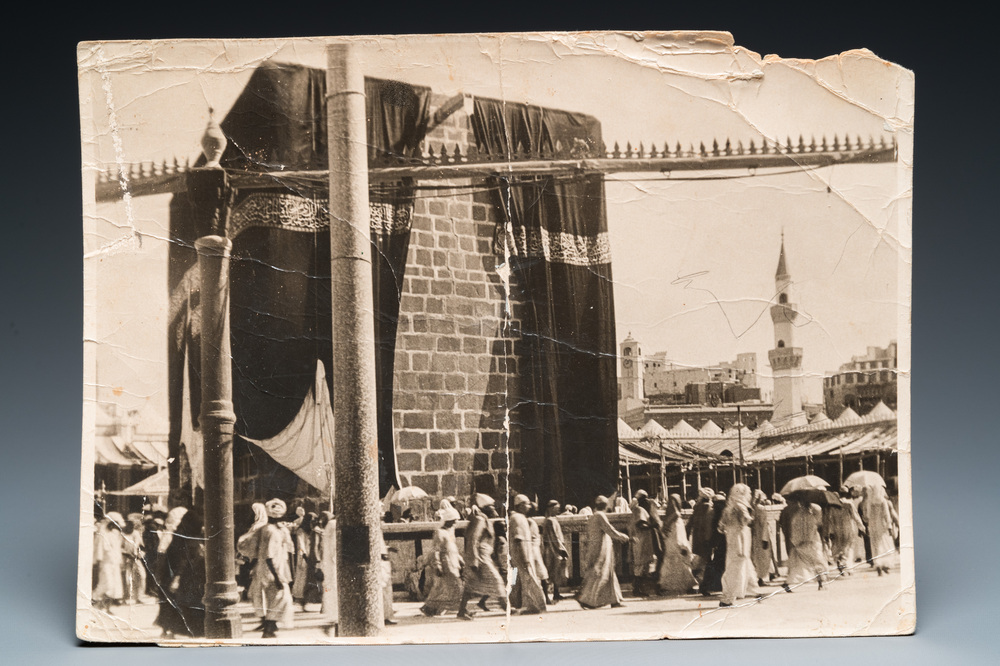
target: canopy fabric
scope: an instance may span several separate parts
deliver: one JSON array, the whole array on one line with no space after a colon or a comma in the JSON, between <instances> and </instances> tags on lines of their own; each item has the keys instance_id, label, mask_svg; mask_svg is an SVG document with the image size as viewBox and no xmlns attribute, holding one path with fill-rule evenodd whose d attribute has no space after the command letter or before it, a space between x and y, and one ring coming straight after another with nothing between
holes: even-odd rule
<instances>
[{"instance_id":1,"label":"canopy fabric","mask_svg":"<svg viewBox=\"0 0 1000 666\"><path fill-rule=\"evenodd\" d=\"M857 424L853 426L802 432L785 436L779 436L758 439L757 446L744 456L748 462L760 462L810 456L814 457L825 455L848 455L897 449L897 426L895 422L884 422L876 424Z\"/></svg>"},{"instance_id":2,"label":"canopy fabric","mask_svg":"<svg viewBox=\"0 0 1000 666\"><path fill-rule=\"evenodd\" d=\"M620 464L628 463L631 464L659 464L659 458L648 452L642 451L637 451L623 446L619 446L619 458Z\"/></svg>"},{"instance_id":3,"label":"canopy fabric","mask_svg":"<svg viewBox=\"0 0 1000 666\"><path fill-rule=\"evenodd\" d=\"M510 416L511 438L520 449L523 482L528 495L537 495L541 503L551 498L582 505L601 494L610 495L617 486L618 468L616 346L613 285L603 177L587 175L582 177L492 178L494 203L504 218L497 226L496 253L510 253L513 298L523 306L519 333L524 345L524 367L519 366L522 394ZM479 152L500 160L523 154L542 156L558 148L595 147L601 143L600 124L592 117L501 100L475 98L471 124Z\"/></svg>"},{"instance_id":4,"label":"canopy fabric","mask_svg":"<svg viewBox=\"0 0 1000 666\"><path fill-rule=\"evenodd\" d=\"M619 417L617 424L618 436L619 440L628 440L640 438L641 436L637 431L633 429L623 420Z\"/></svg>"},{"instance_id":5,"label":"canopy fabric","mask_svg":"<svg viewBox=\"0 0 1000 666\"><path fill-rule=\"evenodd\" d=\"M190 475L190 484L192 488L204 488L203 438L200 429L193 419L190 401L190 380L188 363L184 363L183 375L184 397L182 408L180 442Z\"/></svg>"},{"instance_id":6,"label":"canopy fabric","mask_svg":"<svg viewBox=\"0 0 1000 666\"><path fill-rule=\"evenodd\" d=\"M296 416L312 383L317 358L325 363L328 379L332 371L329 219L325 193L291 184L286 191L241 191L233 203L228 222L233 245L230 282L234 409L237 415L236 433L250 441L276 438ZM327 162L325 70L268 61L256 69L221 126L229 142L220 162L228 169L250 171L326 169ZM409 241L413 202L411 182L406 181L389 190L374 185L370 190L373 295L375 327L378 446L380 493L399 485L392 427L392 387L399 302ZM194 214L189 193L176 195L171 203L169 285L171 296L169 373L170 391L171 451L179 451L183 395L188 393L195 423L198 418L199 298L197 281L189 278L198 265L193 241L211 231ZM368 159L414 156L429 122L430 89L398 82L365 78ZM294 476L277 468L257 471L271 483L268 493L293 492ZM238 441L234 454L238 462L256 453ZM193 382L189 389L182 388L182 367L189 363Z\"/></svg>"},{"instance_id":7,"label":"canopy fabric","mask_svg":"<svg viewBox=\"0 0 1000 666\"><path fill-rule=\"evenodd\" d=\"M721 427L716 424L713 420L709 419L705 423L702 427L699 432L702 434L718 434L722 432Z\"/></svg>"},{"instance_id":8,"label":"canopy fabric","mask_svg":"<svg viewBox=\"0 0 1000 666\"><path fill-rule=\"evenodd\" d=\"M274 437L266 439L248 439L266 452L277 462L326 495L331 494L334 465L334 418L323 363L317 361L314 384L307 394L298 413L286 427Z\"/></svg>"},{"instance_id":9,"label":"canopy fabric","mask_svg":"<svg viewBox=\"0 0 1000 666\"><path fill-rule=\"evenodd\" d=\"M646 462L659 464L661 454L663 457L663 461L668 464L710 462L717 462L724 461L721 457L695 445L689 443L662 439L641 439L622 442L619 451L627 451L629 455L642 457Z\"/></svg>"},{"instance_id":10,"label":"canopy fabric","mask_svg":"<svg viewBox=\"0 0 1000 666\"><path fill-rule=\"evenodd\" d=\"M733 431L714 436L690 437L680 438L676 441L683 441L706 452L719 457L726 450L735 457L742 443L744 455L754 447L757 439L744 436L740 437Z\"/></svg>"},{"instance_id":11,"label":"canopy fabric","mask_svg":"<svg viewBox=\"0 0 1000 666\"><path fill-rule=\"evenodd\" d=\"M860 417L852 408L848 407L834 420L834 423L846 424L860 421Z\"/></svg>"},{"instance_id":12,"label":"canopy fabric","mask_svg":"<svg viewBox=\"0 0 1000 666\"><path fill-rule=\"evenodd\" d=\"M670 429L670 433L673 434L680 435L697 434L698 430L696 429L685 420L682 419Z\"/></svg>"},{"instance_id":13,"label":"canopy fabric","mask_svg":"<svg viewBox=\"0 0 1000 666\"><path fill-rule=\"evenodd\" d=\"M643 440L623 441L631 448L641 446L656 454L658 442L663 442L669 451L683 451L677 459L729 460L728 453L735 457L740 446L746 463L820 456L849 455L879 451L892 451L897 449L897 426L894 420L885 420L874 423L864 423L858 418L846 424L823 420L802 427L781 429L762 428L752 431L742 428L739 433L731 430L714 435L696 431L681 435L670 429L657 436L646 435L646 429L655 430L648 422L639 432Z\"/></svg>"},{"instance_id":14,"label":"canopy fabric","mask_svg":"<svg viewBox=\"0 0 1000 666\"><path fill-rule=\"evenodd\" d=\"M142 440L127 441L125 437L117 435L97 436L95 440L95 464L148 467L163 467L167 465L167 442Z\"/></svg>"},{"instance_id":15,"label":"canopy fabric","mask_svg":"<svg viewBox=\"0 0 1000 666\"><path fill-rule=\"evenodd\" d=\"M649 419L645 425L639 430L640 434L646 437L665 437L669 432L658 422L653 419Z\"/></svg>"},{"instance_id":16,"label":"canopy fabric","mask_svg":"<svg viewBox=\"0 0 1000 666\"><path fill-rule=\"evenodd\" d=\"M158 471L154 474L120 491L108 491L106 494L122 496L166 496L169 492L169 476L167 467Z\"/></svg>"},{"instance_id":17,"label":"canopy fabric","mask_svg":"<svg viewBox=\"0 0 1000 666\"><path fill-rule=\"evenodd\" d=\"M863 418L864 421L869 422L875 422L894 419L896 418L895 412L888 407L883 401L879 401L877 405L867 414Z\"/></svg>"}]
</instances>

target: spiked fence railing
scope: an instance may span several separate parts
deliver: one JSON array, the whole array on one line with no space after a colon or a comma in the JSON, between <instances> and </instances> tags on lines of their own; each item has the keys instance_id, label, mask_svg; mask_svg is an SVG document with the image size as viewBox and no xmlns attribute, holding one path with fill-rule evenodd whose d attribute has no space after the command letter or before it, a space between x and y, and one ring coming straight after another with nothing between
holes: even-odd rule
<instances>
[{"instance_id":1,"label":"spiked fence railing","mask_svg":"<svg viewBox=\"0 0 1000 666\"><path fill-rule=\"evenodd\" d=\"M488 154L471 147L464 152L457 146L421 144L417 154L410 156L383 154L369 160L371 182L405 179L432 180L491 176L511 177L562 174L596 174L746 169L752 171L769 168L819 167L837 164L894 162L897 158L897 145L894 138L867 139L835 136L830 140L823 136L818 143L814 137L807 143L802 135L794 142L789 136L784 143L768 140L741 142L713 140L709 146L702 142L697 146L666 142L634 145L628 141L623 149L617 141L610 149L604 144L593 146L579 139L569 146L559 143L532 152L520 144L505 154ZM183 191L186 187L184 174L193 167L189 161L174 160L169 162L131 164L100 170L97 175L96 199L102 202L122 199L127 191L131 197ZM325 187L328 171L229 169L232 185L238 189L275 189Z\"/></svg>"}]
</instances>

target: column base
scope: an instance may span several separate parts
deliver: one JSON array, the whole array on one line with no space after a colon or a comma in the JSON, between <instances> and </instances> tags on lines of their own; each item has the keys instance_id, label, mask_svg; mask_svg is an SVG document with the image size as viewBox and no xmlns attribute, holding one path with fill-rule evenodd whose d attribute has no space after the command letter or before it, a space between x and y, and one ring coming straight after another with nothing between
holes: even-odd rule
<instances>
[{"instance_id":1,"label":"column base","mask_svg":"<svg viewBox=\"0 0 1000 666\"><path fill-rule=\"evenodd\" d=\"M219 612L206 611L204 628L206 638L223 639L239 639L243 637L242 622L242 617L238 610L232 606Z\"/></svg>"}]
</instances>

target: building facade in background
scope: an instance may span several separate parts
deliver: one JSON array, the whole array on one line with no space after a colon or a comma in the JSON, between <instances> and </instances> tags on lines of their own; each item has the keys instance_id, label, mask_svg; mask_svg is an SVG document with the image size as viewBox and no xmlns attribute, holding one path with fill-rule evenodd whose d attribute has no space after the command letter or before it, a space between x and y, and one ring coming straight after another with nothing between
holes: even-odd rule
<instances>
[{"instance_id":1,"label":"building facade in background","mask_svg":"<svg viewBox=\"0 0 1000 666\"><path fill-rule=\"evenodd\" d=\"M825 377L823 381L824 404L826 412L830 418L836 418L842 412L849 407L862 416L870 411L881 401L893 410L897 409L897 343L894 339L886 348L868 347L866 354L852 357L851 361L841 365L838 371Z\"/></svg>"}]
</instances>

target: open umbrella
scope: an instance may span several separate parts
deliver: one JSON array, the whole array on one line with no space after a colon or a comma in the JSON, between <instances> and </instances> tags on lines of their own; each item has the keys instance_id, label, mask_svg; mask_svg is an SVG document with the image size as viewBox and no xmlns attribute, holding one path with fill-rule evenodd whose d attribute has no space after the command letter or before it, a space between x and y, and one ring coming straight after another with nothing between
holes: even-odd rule
<instances>
[{"instance_id":1,"label":"open umbrella","mask_svg":"<svg viewBox=\"0 0 1000 666\"><path fill-rule=\"evenodd\" d=\"M842 506L838 495L827 490L816 488L793 491L785 495L788 501L798 501L825 506Z\"/></svg>"},{"instance_id":2,"label":"open umbrella","mask_svg":"<svg viewBox=\"0 0 1000 666\"><path fill-rule=\"evenodd\" d=\"M786 496L795 491L817 489L824 489L829 487L829 483L819 477L812 475L807 475L792 479L781 489L780 494Z\"/></svg>"},{"instance_id":3,"label":"open umbrella","mask_svg":"<svg viewBox=\"0 0 1000 666\"><path fill-rule=\"evenodd\" d=\"M886 482L880 475L873 471L862 470L852 474L844 481L844 485L848 487L856 487L860 488L881 486L880 487L886 487Z\"/></svg>"},{"instance_id":4,"label":"open umbrella","mask_svg":"<svg viewBox=\"0 0 1000 666\"><path fill-rule=\"evenodd\" d=\"M393 495L392 500L393 503L402 503L418 499L426 498L428 495L424 490L417 486L409 486L401 489Z\"/></svg>"}]
</instances>

